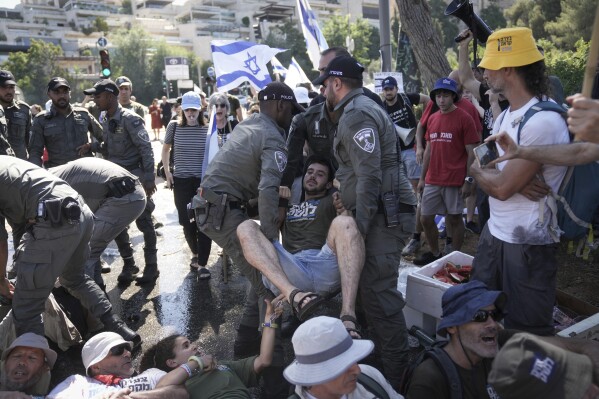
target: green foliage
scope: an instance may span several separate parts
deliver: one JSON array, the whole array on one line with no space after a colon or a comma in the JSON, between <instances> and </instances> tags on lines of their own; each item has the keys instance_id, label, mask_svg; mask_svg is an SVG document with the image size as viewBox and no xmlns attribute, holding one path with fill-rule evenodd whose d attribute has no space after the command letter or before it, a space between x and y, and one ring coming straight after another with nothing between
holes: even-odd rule
<instances>
[{"instance_id":1,"label":"green foliage","mask_svg":"<svg viewBox=\"0 0 599 399\"><path fill-rule=\"evenodd\" d=\"M439 35L442 43L445 48L453 48L455 45L454 38L459 34L459 19L452 16L445 16L444 12L447 6L446 2L442 0L430 0L429 3L431 17Z\"/></svg>"},{"instance_id":2,"label":"green foliage","mask_svg":"<svg viewBox=\"0 0 599 399\"><path fill-rule=\"evenodd\" d=\"M316 78L317 74L313 69L313 66L308 56L304 36L297 27L296 23L292 21L288 21L281 25L277 25L271 29L263 43L274 48L281 48L289 50L276 55L277 58L286 68L290 63L293 56L310 79Z\"/></svg>"},{"instance_id":3,"label":"green foliage","mask_svg":"<svg viewBox=\"0 0 599 399\"><path fill-rule=\"evenodd\" d=\"M134 25L130 30L121 29L110 37L116 47L111 50L111 64L113 71L113 80L119 76L124 75L130 78L133 84L133 92L139 102L149 104L154 97L159 97L163 96L162 81L162 73L164 69L164 57L171 56L177 56L186 57L190 63L190 78L197 82L198 78L197 68L198 60L196 56L180 47L169 45L164 41L156 41L151 39L149 34L142 28Z\"/></svg>"},{"instance_id":4,"label":"green foliage","mask_svg":"<svg viewBox=\"0 0 599 399\"><path fill-rule=\"evenodd\" d=\"M250 21L249 17L247 16L246 16L242 18L241 21L243 25L243 26L248 27L249 27Z\"/></svg>"},{"instance_id":5,"label":"green foliage","mask_svg":"<svg viewBox=\"0 0 599 399\"><path fill-rule=\"evenodd\" d=\"M572 49L581 38L586 41L590 41L594 21L595 13L597 9L597 0L562 0L561 7L561 13L554 22L549 22L546 27L548 33L557 46L563 49Z\"/></svg>"},{"instance_id":6,"label":"green foliage","mask_svg":"<svg viewBox=\"0 0 599 399\"><path fill-rule=\"evenodd\" d=\"M480 16L483 21L493 30L504 28L507 26L507 21L504 16L503 12L497 5L492 3L481 11Z\"/></svg>"},{"instance_id":7,"label":"green foliage","mask_svg":"<svg viewBox=\"0 0 599 399\"><path fill-rule=\"evenodd\" d=\"M347 16L334 15L326 20L322 28L323 33L327 40L329 47L339 46L346 47L346 37L349 36L354 39L354 49L352 56L366 67L374 60L379 58L380 36L379 30L373 27L363 19L359 18L354 23L349 23Z\"/></svg>"},{"instance_id":8,"label":"green foliage","mask_svg":"<svg viewBox=\"0 0 599 399\"><path fill-rule=\"evenodd\" d=\"M123 0L121 4L122 9L123 13L131 15L133 13L131 0Z\"/></svg>"},{"instance_id":9,"label":"green foliage","mask_svg":"<svg viewBox=\"0 0 599 399\"><path fill-rule=\"evenodd\" d=\"M509 26L527 27L531 29L536 40L548 37L545 27L547 20L544 14L540 3L533 0L517 0L512 6L505 11L505 17L507 18Z\"/></svg>"},{"instance_id":10,"label":"green foliage","mask_svg":"<svg viewBox=\"0 0 599 399\"><path fill-rule=\"evenodd\" d=\"M568 50L564 51L559 49L551 42L547 40L539 40L539 44L545 49L545 61L549 74L559 77L564 87L564 92L566 96L579 92L582 88L586 63L590 48L590 43L582 40L576 42L574 51Z\"/></svg>"},{"instance_id":11,"label":"green foliage","mask_svg":"<svg viewBox=\"0 0 599 399\"><path fill-rule=\"evenodd\" d=\"M27 52L13 52L9 53L8 60L2 64L2 69L10 70L14 75L28 103L44 103L47 101L46 90L47 85L50 79L55 76L60 76L69 79L69 77L65 70L58 67L57 58L63 55L61 47L44 41L32 40L30 48Z\"/></svg>"},{"instance_id":12,"label":"green foliage","mask_svg":"<svg viewBox=\"0 0 599 399\"><path fill-rule=\"evenodd\" d=\"M108 25L105 19L101 17L96 17L93 24L94 28L97 32L102 32L106 33L110 30L109 29Z\"/></svg>"}]
</instances>

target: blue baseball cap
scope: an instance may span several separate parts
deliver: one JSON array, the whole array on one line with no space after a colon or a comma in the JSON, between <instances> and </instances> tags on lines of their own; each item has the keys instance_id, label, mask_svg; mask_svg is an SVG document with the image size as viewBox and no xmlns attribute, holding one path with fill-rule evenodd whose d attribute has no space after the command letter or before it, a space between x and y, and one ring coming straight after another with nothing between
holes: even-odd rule
<instances>
[{"instance_id":1,"label":"blue baseball cap","mask_svg":"<svg viewBox=\"0 0 599 399\"><path fill-rule=\"evenodd\" d=\"M432 98L435 96L435 92L438 90L445 90L450 91L456 94L457 95L458 93L457 82L452 79L448 78L441 78L437 80L433 89L430 93L430 97Z\"/></svg>"},{"instance_id":2,"label":"blue baseball cap","mask_svg":"<svg viewBox=\"0 0 599 399\"><path fill-rule=\"evenodd\" d=\"M471 322L476 312L481 309L494 304L502 312L507 299L505 292L489 290L487 285L480 281L474 280L467 283L456 285L448 288L442 296L442 309L443 313L441 321L437 328L437 334L444 337L448 334L446 330L448 327L459 326Z\"/></svg>"},{"instance_id":3,"label":"blue baseball cap","mask_svg":"<svg viewBox=\"0 0 599 399\"><path fill-rule=\"evenodd\" d=\"M383 89L387 88L391 88L398 87L398 85L397 81L394 77L390 76L387 76L382 82L382 87Z\"/></svg>"}]
</instances>

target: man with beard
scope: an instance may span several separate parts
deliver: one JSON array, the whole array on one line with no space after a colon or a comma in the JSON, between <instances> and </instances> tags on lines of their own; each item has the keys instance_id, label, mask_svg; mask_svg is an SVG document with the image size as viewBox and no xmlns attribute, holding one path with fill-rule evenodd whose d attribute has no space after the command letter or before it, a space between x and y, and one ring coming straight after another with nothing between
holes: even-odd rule
<instances>
[{"instance_id":1,"label":"man with beard","mask_svg":"<svg viewBox=\"0 0 599 399\"><path fill-rule=\"evenodd\" d=\"M47 395L50 381L50 371L53 367L57 357L56 352L49 348L46 338L42 336L32 333L25 333L15 339L8 348L2 352L2 360L0 380L0 399L27 399L33 396L42 396Z\"/></svg>"},{"instance_id":2,"label":"man with beard","mask_svg":"<svg viewBox=\"0 0 599 399\"><path fill-rule=\"evenodd\" d=\"M303 183L305 194L305 200L289 209L282 229L282 245L277 241L270 241L261 233L258 225L252 220L245 221L238 227L237 232L245 258L264 275L264 284L276 294L280 292L289 298L294 291L317 292L334 295L341 287L342 297L341 320L353 323L345 327L356 338L361 338L356 327L355 302L359 277L364 261L364 244L354 220L351 216L337 215L333 199L334 194L328 193L333 181L334 171L330 162L324 158L312 157L308 161ZM300 309L298 316L302 321L303 311L314 306L317 302L313 300Z\"/></svg>"},{"instance_id":3,"label":"man with beard","mask_svg":"<svg viewBox=\"0 0 599 399\"><path fill-rule=\"evenodd\" d=\"M129 283L137 279L138 283L144 284L153 282L160 276L157 263L156 232L151 216L155 206L151 197L156 191L154 168L154 159L150 139L143 123L143 119L133 112L122 107L118 101L119 89L111 79L104 79L97 82L93 88L84 90L85 95L94 95L94 100L100 110L106 112L101 121L104 132L102 143L94 143L94 150L99 149L106 159L117 164L139 178L147 195L147 201L145 209L136 220L136 225L143 234L144 238L144 252L145 268L142 276L138 276L139 268L134 264L133 251L127 229L123 230L115 239L124 263L123 269L117 280L122 283Z\"/></svg>"},{"instance_id":4,"label":"man with beard","mask_svg":"<svg viewBox=\"0 0 599 399\"><path fill-rule=\"evenodd\" d=\"M460 390L463 399L498 399L499 396L487 381L492 368L496 368L493 361L499 350L511 337L521 335L515 330L504 330L499 323L504 316L507 300L506 293L489 290L485 284L479 281L470 282L449 287L442 296L442 306L443 316L437 328L437 334L446 337L449 333L449 340L442 348L436 347L443 352L436 356L448 356L451 362L443 362L448 367L453 367L459 377L459 381L449 380L450 370L442 370L436 360L430 357L425 358L414 370L407 388L406 399L449 399L453 397L449 392ZM599 374L599 343L592 340L564 338L552 336L535 338L575 353L587 355L593 363L595 380Z\"/></svg>"},{"instance_id":5,"label":"man with beard","mask_svg":"<svg viewBox=\"0 0 599 399\"><path fill-rule=\"evenodd\" d=\"M366 260L359 280L359 293L365 316L372 331L376 354L382 363L383 373L395 388L400 385L402 369L407 365L409 352L406 326L402 309L405 303L401 294L397 289L398 268L402 249L414 230L416 199L413 189L401 167L401 162L398 139L393 123L386 112L363 94L362 85L364 68L353 57L339 56L330 61L324 72L313 84L325 86L326 107L338 124L332 147L339 165L336 177L340 184L339 196L343 205L353 214L359 231L365 240Z\"/></svg>"},{"instance_id":6,"label":"man with beard","mask_svg":"<svg viewBox=\"0 0 599 399\"><path fill-rule=\"evenodd\" d=\"M97 141L102 141L102 128L98 121L92 116L86 108L70 105L71 91L69 84L63 77L53 77L48 84L47 93L52 102L51 110L37 114L33 122L30 146L29 161L41 167L44 147L48 150L48 159L43 166L52 167L61 165L84 156L91 156L90 150L91 144L88 139L88 131Z\"/></svg>"},{"instance_id":7,"label":"man with beard","mask_svg":"<svg viewBox=\"0 0 599 399\"><path fill-rule=\"evenodd\" d=\"M12 72L5 70L0 70L0 104L4 109L4 115L7 121L7 135L6 137L16 156L26 160L28 156L27 151L27 147L29 143L32 115L29 105L24 102L15 99L16 82Z\"/></svg>"},{"instance_id":8,"label":"man with beard","mask_svg":"<svg viewBox=\"0 0 599 399\"><path fill-rule=\"evenodd\" d=\"M115 83L119 89L118 100L120 105L124 108L131 110L140 116L142 119L145 118L146 113L145 108L142 104L132 100L132 83L130 79L126 76L122 76L116 79Z\"/></svg>"}]
</instances>

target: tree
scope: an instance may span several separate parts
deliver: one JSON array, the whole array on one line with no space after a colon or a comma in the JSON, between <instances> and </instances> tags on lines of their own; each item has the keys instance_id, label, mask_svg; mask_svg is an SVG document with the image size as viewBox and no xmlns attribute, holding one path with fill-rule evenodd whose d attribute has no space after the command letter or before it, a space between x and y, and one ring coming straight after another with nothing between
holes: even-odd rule
<instances>
[{"instance_id":1,"label":"tree","mask_svg":"<svg viewBox=\"0 0 599 399\"><path fill-rule=\"evenodd\" d=\"M106 34L109 30L108 24L107 23L105 19L101 17L96 17L94 21L94 29L98 32L103 32Z\"/></svg>"},{"instance_id":2,"label":"tree","mask_svg":"<svg viewBox=\"0 0 599 399\"><path fill-rule=\"evenodd\" d=\"M558 47L565 50L574 48L578 40L582 38L586 41L590 40L593 27L594 19L597 8L597 0L563 0L561 6L561 13L554 22L549 22L545 28L550 35L551 40L555 42Z\"/></svg>"},{"instance_id":3,"label":"tree","mask_svg":"<svg viewBox=\"0 0 599 399\"><path fill-rule=\"evenodd\" d=\"M451 70L444 51L441 40L438 34L434 29L429 7L427 2L422 0L396 0L399 10L402 28L409 37L421 74L423 85L429 89L434 88L434 82L440 77L447 76Z\"/></svg>"},{"instance_id":4,"label":"tree","mask_svg":"<svg viewBox=\"0 0 599 399\"><path fill-rule=\"evenodd\" d=\"M491 30L495 30L507 27L507 21L504 15L502 10L495 4L491 3L491 4L482 10L480 14L481 19L488 25Z\"/></svg>"},{"instance_id":5,"label":"tree","mask_svg":"<svg viewBox=\"0 0 599 399\"><path fill-rule=\"evenodd\" d=\"M580 39L575 45L575 50L568 50L564 51L557 48L551 41L545 40L540 40L539 43L545 50L545 61L549 75L558 75L564 87L564 94L567 96L581 91L586 63L589 53L590 47L590 43Z\"/></svg>"},{"instance_id":6,"label":"tree","mask_svg":"<svg viewBox=\"0 0 599 399\"><path fill-rule=\"evenodd\" d=\"M507 18L509 26L527 27L531 29L535 39L549 38L545 28L547 20L540 3L533 0L517 0L512 6L505 11L505 17Z\"/></svg>"},{"instance_id":7,"label":"tree","mask_svg":"<svg viewBox=\"0 0 599 399\"><path fill-rule=\"evenodd\" d=\"M363 19L359 18L351 24L347 16L335 15L325 21L322 29L325 36L330 47L339 46L346 47L346 39L349 35L354 41L354 49L351 55L366 67L368 67L371 61L380 57L379 49L380 37L379 30L373 27Z\"/></svg>"},{"instance_id":8,"label":"tree","mask_svg":"<svg viewBox=\"0 0 599 399\"><path fill-rule=\"evenodd\" d=\"M123 0L121 5L123 13L131 15L133 13L131 0Z\"/></svg>"},{"instance_id":9,"label":"tree","mask_svg":"<svg viewBox=\"0 0 599 399\"><path fill-rule=\"evenodd\" d=\"M429 0L430 10L430 15L437 28L438 33L441 37L441 40L445 48L453 48L455 45L454 38L459 34L458 19L451 16L445 16L444 12L447 6L446 2L442 0Z\"/></svg>"},{"instance_id":10,"label":"tree","mask_svg":"<svg viewBox=\"0 0 599 399\"><path fill-rule=\"evenodd\" d=\"M276 55L277 59L285 66L289 65L293 56L310 79L315 79L318 73L313 70L313 66L308 56L304 37L297 27L296 22L288 21L280 25L277 25L271 28L263 43L274 48L283 48L289 50Z\"/></svg>"},{"instance_id":11,"label":"tree","mask_svg":"<svg viewBox=\"0 0 599 399\"><path fill-rule=\"evenodd\" d=\"M2 64L2 69L10 70L16 78L18 85L23 92L26 101L33 103L45 103L47 99L45 88L52 77L59 76L69 79L67 72L58 66L57 59L63 55L61 47L44 41L32 40L30 47L27 52L13 52L9 53L8 60Z\"/></svg>"}]
</instances>

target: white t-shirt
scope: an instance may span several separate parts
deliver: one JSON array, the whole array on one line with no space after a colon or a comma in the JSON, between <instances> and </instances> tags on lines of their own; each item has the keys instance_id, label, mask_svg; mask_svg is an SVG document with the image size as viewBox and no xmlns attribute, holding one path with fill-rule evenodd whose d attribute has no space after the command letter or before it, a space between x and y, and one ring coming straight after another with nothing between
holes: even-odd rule
<instances>
[{"instance_id":1,"label":"white t-shirt","mask_svg":"<svg viewBox=\"0 0 599 399\"><path fill-rule=\"evenodd\" d=\"M546 205L542 227L538 225L539 217L539 202L530 201L521 194L517 193L504 202L489 196L490 218L488 222L490 233L495 237L505 242L516 244L545 245L555 242L549 234L548 226L551 220L551 212ZM540 145L561 144L569 142L569 138L567 126L563 118L558 113L551 111L540 111L528 120L520 132L520 146ZM495 121L493 133L505 131L517 142L517 134L519 126L518 119L522 117L528 109L539 101L533 97L527 104L517 110L512 112L510 107ZM553 191L557 192L567 169L565 166L543 165L540 171L546 184L550 186ZM502 171L508 160L498 164L498 169ZM499 154L504 154L498 146ZM540 200L546 203L547 198Z\"/></svg>"},{"instance_id":2,"label":"white t-shirt","mask_svg":"<svg viewBox=\"0 0 599 399\"><path fill-rule=\"evenodd\" d=\"M49 399L71 399L75 398L88 399L92 399L98 394L117 391L124 388L129 388L133 392L153 390L166 372L153 368L145 371L139 375L121 380L118 385L106 385L92 378L80 375L73 375L67 378L55 387L46 398Z\"/></svg>"}]
</instances>

